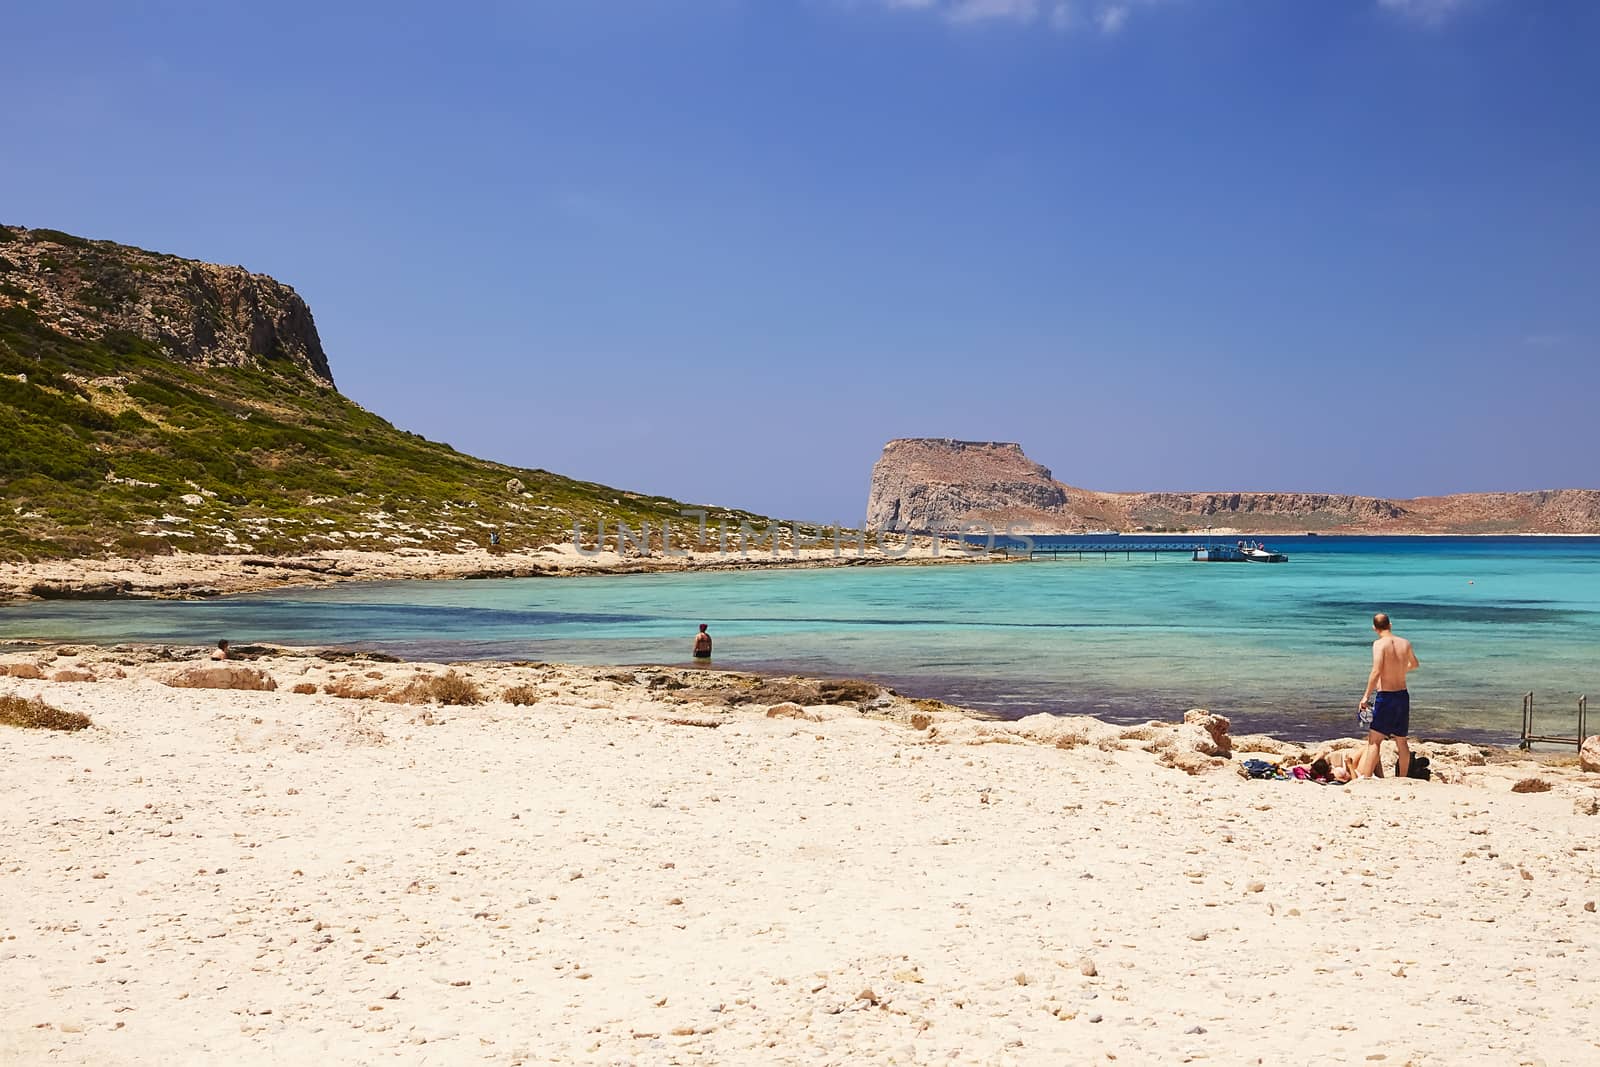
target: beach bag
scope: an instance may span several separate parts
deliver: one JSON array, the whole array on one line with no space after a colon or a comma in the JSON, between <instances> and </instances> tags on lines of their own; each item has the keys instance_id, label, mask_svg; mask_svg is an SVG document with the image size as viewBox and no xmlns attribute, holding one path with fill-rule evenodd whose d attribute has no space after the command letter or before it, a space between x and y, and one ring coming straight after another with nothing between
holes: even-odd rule
<instances>
[{"instance_id":1,"label":"beach bag","mask_svg":"<svg viewBox=\"0 0 1600 1067\"><path fill-rule=\"evenodd\" d=\"M1431 780L1430 759L1424 756L1414 756L1409 764L1407 777L1411 779L1424 780Z\"/></svg>"},{"instance_id":2,"label":"beach bag","mask_svg":"<svg viewBox=\"0 0 1600 1067\"><path fill-rule=\"evenodd\" d=\"M1247 777L1254 779L1269 779L1274 777L1277 769L1273 764L1263 760L1255 759L1246 759L1242 765Z\"/></svg>"}]
</instances>

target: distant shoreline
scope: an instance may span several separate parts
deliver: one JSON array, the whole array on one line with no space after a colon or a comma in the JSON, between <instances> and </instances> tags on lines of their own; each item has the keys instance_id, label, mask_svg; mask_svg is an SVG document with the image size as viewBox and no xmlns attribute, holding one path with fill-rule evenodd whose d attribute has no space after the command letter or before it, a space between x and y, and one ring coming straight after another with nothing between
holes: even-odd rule
<instances>
[{"instance_id":1,"label":"distant shoreline","mask_svg":"<svg viewBox=\"0 0 1600 1067\"><path fill-rule=\"evenodd\" d=\"M477 550L452 554L418 549L387 551L334 550L286 556L180 553L139 558L66 559L0 563L0 602L61 600L204 599L271 590L392 581L578 577L613 575L829 568L1020 562L986 554L964 553L959 546L915 536L900 554L874 549L859 552L817 547L758 552L692 552L681 556L621 555L613 551L584 554L565 544L527 552Z\"/></svg>"}]
</instances>

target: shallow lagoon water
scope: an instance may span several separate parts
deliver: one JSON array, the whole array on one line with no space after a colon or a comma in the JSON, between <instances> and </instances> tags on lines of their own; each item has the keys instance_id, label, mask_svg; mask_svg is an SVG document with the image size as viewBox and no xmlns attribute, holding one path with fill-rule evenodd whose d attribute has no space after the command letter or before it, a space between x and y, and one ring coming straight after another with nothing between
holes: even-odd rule
<instances>
[{"instance_id":1,"label":"shallow lagoon water","mask_svg":"<svg viewBox=\"0 0 1600 1067\"><path fill-rule=\"evenodd\" d=\"M1011 717L1038 711L1090 713L1122 722L1171 717L1201 705L1232 715L1242 727L1301 737L1353 732L1355 707L1370 661L1370 613L1385 609L1416 646L1424 667L1413 679L1413 733L1506 741L1518 732L1522 692L1536 690L1545 730L1570 730L1579 694L1600 691L1600 538L1270 538L1292 560L1282 565L1192 563L1180 555L1090 557L989 566L934 566L441 582L395 582L247 595L202 602L113 601L10 604L0 610L0 638L208 643L223 635L240 642L359 646L428 659L527 659L600 663L684 663L696 623L707 622L717 640L717 666L876 678L914 695L938 697Z\"/></svg>"}]
</instances>

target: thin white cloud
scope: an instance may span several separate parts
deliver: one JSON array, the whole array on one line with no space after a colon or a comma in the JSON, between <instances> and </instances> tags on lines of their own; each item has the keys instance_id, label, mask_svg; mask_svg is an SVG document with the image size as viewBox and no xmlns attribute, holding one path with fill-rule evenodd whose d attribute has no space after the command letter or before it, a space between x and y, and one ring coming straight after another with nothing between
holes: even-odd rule
<instances>
[{"instance_id":1,"label":"thin white cloud","mask_svg":"<svg viewBox=\"0 0 1600 1067\"><path fill-rule=\"evenodd\" d=\"M1096 22L1103 33L1112 34L1119 32L1127 20L1130 11L1126 4L1112 4L1101 9L1096 16Z\"/></svg>"},{"instance_id":2,"label":"thin white cloud","mask_svg":"<svg viewBox=\"0 0 1600 1067\"><path fill-rule=\"evenodd\" d=\"M945 17L950 21L956 23L1008 20L1025 23L1034 21L1040 12L1037 0L949 0L944 6Z\"/></svg>"},{"instance_id":3,"label":"thin white cloud","mask_svg":"<svg viewBox=\"0 0 1600 1067\"><path fill-rule=\"evenodd\" d=\"M876 0L880 5L891 10L930 13L954 25L972 26L987 24L1038 25L1062 32L1090 27L1108 35L1121 30L1136 7L1162 3L1168 0Z\"/></svg>"},{"instance_id":4,"label":"thin white cloud","mask_svg":"<svg viewBox=\"0 0 1600 1067\"><path fill-rule=\"evenodd\" d=\"M1468 5L1468 0L1377 0L1378 7L1392 14L1426 25L1438 25L1464 10Z\"/></svg>"},{"instance_id":5,"label":"thin white cloud","mask_svg":"<svg viewBox=\"0 0 1600 1067\"><path fill-rule=\"evenodd\" d=\"M1559 347L1565 345L1570 338L1566 333L1550 333L1534 333L1526 335L1522 342L1525 346L1541 348Z\"/></svg>"},{"instance_id":6,"label":"thin white cloud","mask_svg":"<svg viewBox=\"0 0 1600 1067\"><path fill-rule=\"evenodd\" d=\"M873 4L892 11L923 13L940 18L953 25L976 26L988 24L1038 25L1062 32L1090 29L1106 35L1114 35L1122 31L1137 10L1160 6L1173 0L847 0L847 2ZM1477 0L1371 0L1378 9L1397 18L1427 26L1437 26L1466 11Z\"/></svg>"}]
</instances>

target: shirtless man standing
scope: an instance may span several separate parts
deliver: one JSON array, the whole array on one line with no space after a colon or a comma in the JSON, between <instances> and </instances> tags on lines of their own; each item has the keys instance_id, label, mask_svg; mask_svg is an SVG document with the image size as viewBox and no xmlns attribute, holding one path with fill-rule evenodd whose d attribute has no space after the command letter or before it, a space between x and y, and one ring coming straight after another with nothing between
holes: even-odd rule
<instances>
[{"instance_id":1,"label":"shirtless man standing","mask_svg":"<svg viewBox=\"0 0 1600 1067\"><path fill-rule=\"evenodd\" d=\"M1373 710L1365 748L1357 765L1358 777L1371 778L1379 771L1381 743L1386 738L1394 738L1398 752L1396 776L1407 777L1411 760L1408 743L1409 721L1409 694L1407 688L1407 672L1420 666L1410 641L1391 633L1390 620L1385 613L1377 613L1373 619L1373 628L1379 637L1373 644L1373 664L1360 704L1361 711Z\"/></svg>"}]
</instances>

